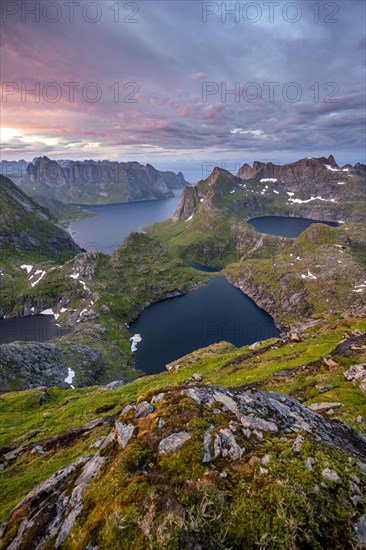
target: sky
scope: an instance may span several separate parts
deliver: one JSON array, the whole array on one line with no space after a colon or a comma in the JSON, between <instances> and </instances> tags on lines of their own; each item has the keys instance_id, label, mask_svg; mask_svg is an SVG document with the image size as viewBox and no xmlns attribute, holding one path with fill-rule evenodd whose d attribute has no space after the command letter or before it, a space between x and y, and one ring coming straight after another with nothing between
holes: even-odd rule
<instances>
[{"instance_id":1,"label":"sky","mask_svg":"<svg viewBox=\"0 0 366 550\"><path fill-rule=\"evenodd\" d=\"M37 1L1 0L1 160L32 159L43 154L56 159L103 159L148 162L161 169L182 170L188 180L193 182L207 176L217 164L235 173L241 164L258 160L279 163L294 161L307 156L327 156L332 153L340 164L365 162L365 3L359 0L324 1L202 2L195 0L98 1L78 0Z\"/></svg>"}]
</instances>

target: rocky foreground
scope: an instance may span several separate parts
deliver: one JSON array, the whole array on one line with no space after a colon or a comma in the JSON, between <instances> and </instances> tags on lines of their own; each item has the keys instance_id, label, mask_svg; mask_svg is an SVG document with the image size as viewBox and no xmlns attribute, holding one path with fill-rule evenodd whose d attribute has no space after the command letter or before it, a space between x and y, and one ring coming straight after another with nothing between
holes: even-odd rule
<instances>
[{"instance_id":1,"label":"rocky foreground","mask_svg":"<svg viewBox=\"0 0 366 550\"><path fill-rule=\"evenodd\" d=\"M61 468L49 478L33 488L11 512L1 526L2 548L107 548L112 541L126 549L131 542L135 548L153 547L208 548L252 548L260 540L269 548L290 548L290 540L299 548L350 548L364 528L366 516L360 517L362 498L366 485L366 438L342 423L326 419L291 398L275 393L198 384L193 382L157 393L152 392L125 406L121 412L48 440L7 452L2 457L4 466L15 459L24 461L28 453L45 456L81 437L92 437L98 427L105 426L105 434L91 440L89 453Z\"/></svg>"}]
</instances>

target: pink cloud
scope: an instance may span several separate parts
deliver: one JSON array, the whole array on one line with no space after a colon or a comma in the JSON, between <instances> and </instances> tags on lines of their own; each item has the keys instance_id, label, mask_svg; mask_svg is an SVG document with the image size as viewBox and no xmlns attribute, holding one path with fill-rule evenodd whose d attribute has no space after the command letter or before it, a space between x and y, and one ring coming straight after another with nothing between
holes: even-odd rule
<instances>
[{"instance_id":1,"label":"pink cloud","mask_svg":"<svg viewBox=\"0 0 366 550\"><path fill-rule=\"evenodd\" d=\"M202 80L208 76L206 73L202 72L192 72L189 77L190 79L195 81Z\"/></svg>"}]
</instances>

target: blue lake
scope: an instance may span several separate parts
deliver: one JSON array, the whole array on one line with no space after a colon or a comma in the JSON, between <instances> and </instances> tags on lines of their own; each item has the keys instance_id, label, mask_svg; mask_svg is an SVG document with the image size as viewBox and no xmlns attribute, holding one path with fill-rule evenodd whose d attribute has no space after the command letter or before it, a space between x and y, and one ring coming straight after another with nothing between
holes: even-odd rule
<instances>
[{"instance_id":1,"label":"blue lake","mask_svg":"<svg viewBox=\"0 0 366 550\"><path fill-rule=\"evenodd\" d=\"M227 281L225 277L217 276L204 287L181 296L155 303L146 308L134 323L129 328L131 336L140 335L136 339L135 363L137 368L148 374L152 374L164 371L166 364L195 350L222 341L228 341L237 346L241 346L269 338L278 336L279 332L270 316L262 310L247 296Z\"/></svg>"},{"instance_id":2,"label":"blue lake","mask_svg":"<svg viewBox=\"0 0 366 550\"><path fill-rule=\"evenodd\" d=\"M298 237L299 235L313 223L319 223L334 227L336 227L340 224L333 222L319 221L317 220L293 217L271 216L265 216L261 217L256 217L249 220L248 222L257 232L279 236L294 238Z\"/></svg>"},{"instance_id":3,"label":"blue lake","mask_svg":"<svg viewBox=\"0 0 366 550\"><path fill-rule=\"evenodd\" d=\"M175 196L171 199L152 201L142 201L140 202L90 206L84 205L79 205L88 210L96 215L93 217L82 219L71 223L68 229L77 243L82 247L89 251L103 252L110 255L121 246L126 236L131 232L136 231L140 231L143 226L164 220L172 215L175 211L178 205L183 189L173 189Z\"/></svg>"}]
</instances>

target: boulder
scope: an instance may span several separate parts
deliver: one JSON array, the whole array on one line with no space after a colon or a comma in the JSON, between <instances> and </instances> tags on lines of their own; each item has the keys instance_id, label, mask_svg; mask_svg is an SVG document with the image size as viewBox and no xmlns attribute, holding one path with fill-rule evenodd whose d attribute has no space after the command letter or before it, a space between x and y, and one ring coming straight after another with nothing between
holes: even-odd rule
<instances>
[{"instance_id":1,"label":"boulder","mask_svg":"<svg viewBox=\"0 0 366 550\"><path fill-rule=\"evenodd\" d=\"M116 433L118 442L123 449L125 449L130 440L136 435L137 431L136 427L131 424L125 424L121 422L117 421L115 429Z\"/></svg>"},{"instance_id":2,"label":"boulder","mask_svg":"<svg viewBox=\"0 0 366 550\"><path fill-rule=\"evenodd\" d=\"M323 478L327 480L341 485L342 481L337 472L332 469L328 468L324 468L321 473Z\"/></svg>"},{"instance_id":3,"label":"boulder","mask_svg":"<svg viewBox=\"0 0 366 550\"><path fill-rule=\"evenodd\" d=\"M159 444L158 451L161 454L170 454L175 452L190 438L190 434L187 432L177 432L179 433L174 433L167 437L161 440Z\"/></svg>"},{"instance_id":4,"label":"boulder","mask_svg":"<svg viewBox=\"0 0 366 550\"><path fill-rule=\"evenodd\" d=\"M344 376L346 380L356 382L360 382L365 379L366 379L366 363L364 363L360 364L352 365L348 371L344 372Z\"/></svg>"},{"instance_id":5,"label":"boulder","mask_svg":"<svg viewBox=\"0 0 366 550\"><path fill-rule=\"evenodd\" d=\"M154 411L154 407L148 402L147 401L143 401L138 404L136 409L135 418L141 418L145 417L150 414Z\"/></svg>"}]
</instances>

